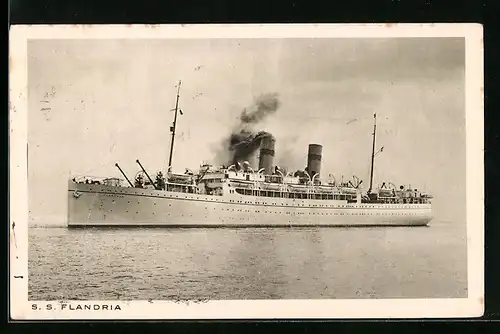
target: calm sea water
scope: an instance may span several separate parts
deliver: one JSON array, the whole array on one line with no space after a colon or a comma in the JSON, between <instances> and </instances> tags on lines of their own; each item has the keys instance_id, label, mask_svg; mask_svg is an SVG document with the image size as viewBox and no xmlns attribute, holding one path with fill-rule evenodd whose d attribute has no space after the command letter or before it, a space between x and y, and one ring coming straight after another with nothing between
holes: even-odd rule
<instances>
[{"instance_id":1,"label":"calm sea water","mask_svg":"<svg viewBox=\"0 0 500 334\"><path fill-rule=\"evenodd\" d=\"M165 228L137 229L68 229L64 227L29 227L29 300L75 300L214 299L261 299L382 298L467 297L465 224L433 222L432 227L322 228L169 229Z\"/></svg>"}]
</instances>

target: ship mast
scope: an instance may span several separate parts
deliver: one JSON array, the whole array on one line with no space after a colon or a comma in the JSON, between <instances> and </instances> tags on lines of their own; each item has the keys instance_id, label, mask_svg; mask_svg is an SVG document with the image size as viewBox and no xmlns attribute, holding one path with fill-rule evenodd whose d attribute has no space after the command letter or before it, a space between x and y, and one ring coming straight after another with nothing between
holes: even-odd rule
<instances>
[{"instance_id":1,"label":"ship mast","mask_svg":"<svg viewBox=\"0 0 500 334\"><path fill-rule=\"evenodd\" d=\"M175 111L173 125L170 129L172 133L171 145L170 150L169 160L167 168L170 168L172 164L173 151L174 145L175 133L177 120L177 116L179 109L178 107L179 103L179 95L181 83L181 81L179 81L177 94L176 101Z\"/></svg>"},{"instance_id":2,"label":"ship mast","mask_svg":"<svg viewBox=\"0 0 500 334\"><path fill-rule=\"evenodd\" d=\"M368 194L370 194L372 189L373 179L374 162L375 150L376 129L376 113L374 113L374 120L373 137L372 150L371 161L370 178L370 182L368 192Z\"/></svg>"}]
</instances>

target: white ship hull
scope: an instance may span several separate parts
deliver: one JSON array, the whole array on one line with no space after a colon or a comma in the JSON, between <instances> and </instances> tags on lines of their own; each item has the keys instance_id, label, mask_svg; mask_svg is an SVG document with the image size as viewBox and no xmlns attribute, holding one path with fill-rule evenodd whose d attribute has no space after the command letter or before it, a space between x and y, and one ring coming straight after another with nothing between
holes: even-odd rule
<instances>
[{"instance_id":1,"label":"white ship hull","mask_svg":"<svg viewBox=\"0 0 500 334\"><path fill-rule=\"evenodd\" d=\"M270 226L426 226L432 219L432 204L381 204L349 203L339 200L310 200L248 196L235 194L219 196L186 193L168 192L159 190L76 183L70 181L68 189L68 227L113 226L119 227L126 226L201 227L220 227L224 226L239 227Z\"/></svg>"}]
</instances>

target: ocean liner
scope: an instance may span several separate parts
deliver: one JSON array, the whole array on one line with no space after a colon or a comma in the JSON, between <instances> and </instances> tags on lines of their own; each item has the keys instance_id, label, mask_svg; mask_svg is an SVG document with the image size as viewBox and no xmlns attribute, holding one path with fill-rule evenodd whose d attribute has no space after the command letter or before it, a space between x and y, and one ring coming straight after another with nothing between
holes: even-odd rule
<instances>
[{"instance_id":1,"label":"ocean liner","mask_svg":"<svg viewBox=\"0 0 500 334\"><path fill-rule=\"evenodd\" d=\"M246 227L267 226L271 227L310 226L427 226L432 219L432 196L407 186L396 186L389 182L383 182L374 190L373 181L376 129L376 114L374 114L373 139L369 186L366 192L361 189L362 181L354 176L352 180L339 182L331 175L322 178L321 167L323 148L320 144L309 144L306 169L302 171L290 172L273 164L275 153L275 139L271 136L263 136L259 140L258 169L247 161L236 161L228 166L215 166L203 163L195 173L187 168L184 174L171 173L177 115L182 112L179 108L179 81L174 117L168 169L164 176L160 171L152 179L140 162L136 160L140 168L132 183L119 165L115 165L124 178L73 177L68 182L68 227L114 226L119 227L131 226L198 227Z\"/></svg>"}]
</instances>

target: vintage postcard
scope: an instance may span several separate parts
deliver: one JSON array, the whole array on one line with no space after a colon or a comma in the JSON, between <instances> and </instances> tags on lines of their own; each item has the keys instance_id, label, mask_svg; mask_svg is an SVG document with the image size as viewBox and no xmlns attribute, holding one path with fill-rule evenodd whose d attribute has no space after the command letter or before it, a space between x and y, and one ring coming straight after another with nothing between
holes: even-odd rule
<instances>
[{"instance_id":1,"label":"vintage postcard","mask_svg":"<svg viewBox=\"0 0 500 334\"><path fill-rule=\"evenodd\" d=\"M479 317L484 311L483 98L483 28L477 24L315 25L272 25L46 26L13 26L10 33L10 309L12 319L215 319L414 318Z\"/></svg>"}]
</instances>

